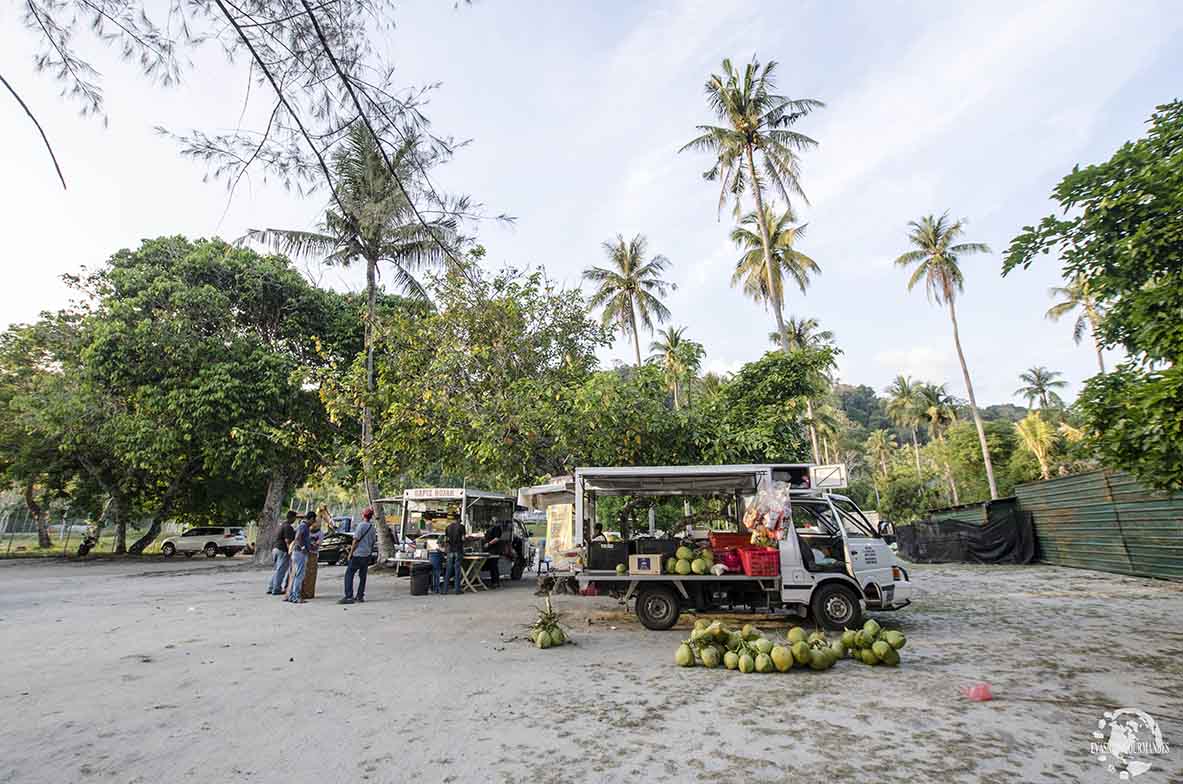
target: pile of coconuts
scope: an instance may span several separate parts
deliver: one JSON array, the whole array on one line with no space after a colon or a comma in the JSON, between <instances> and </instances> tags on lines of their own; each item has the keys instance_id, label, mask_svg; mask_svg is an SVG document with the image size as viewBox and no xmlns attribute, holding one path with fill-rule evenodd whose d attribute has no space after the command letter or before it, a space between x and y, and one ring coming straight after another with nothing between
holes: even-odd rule
<instances>
[{"instance_id":1,"label":"pile of coconuts","mask_svg":"<svg viewBox=\"0 0 1183 784\"><path fill-rule=\"evenodd\" d=\"M689 637L678 645L675 655L675 663L682 667L702 666L708 668L722 667L746 674L754 673L786 672L793 669L827 670L846 655L846 649L841 640L830 640L821 630L809 634L801 627L791 627L783 641L770 639L762 634L758 628L749 624L738 630L730 629L720 622L698 619Z\"/></svg>"}]
</instances>

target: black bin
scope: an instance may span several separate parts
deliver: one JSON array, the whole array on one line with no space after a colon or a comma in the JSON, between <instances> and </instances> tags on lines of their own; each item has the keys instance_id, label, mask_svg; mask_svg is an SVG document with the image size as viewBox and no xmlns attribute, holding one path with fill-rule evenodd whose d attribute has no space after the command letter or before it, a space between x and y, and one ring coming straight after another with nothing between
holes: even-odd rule
<instances>
[{"instance_id":1,"label":"black bin","mask_svg":"<svg viewBox=\"0 0 1183 784\"><path fill-rule=\"evenodd\" d=\"M618 564L624 564L627 568L628 558L628 542L591 542L589 548L589 570L615 570Z\"/></svg>"},{"instance_id":2,"label":"black bin","mask_svg":"<svg viewBox=\"0 0 1183 784\"><path fill-rule=\"evenodd\" d=\"M411 566L410 577L410 594L418 596L428 594L430 587L433 568L428 564L416 563Z\"/></svg>"},{"instance_id":3,"label":"black bin","mask_svg":"<svg viewBox=\"0 0 1183 784\"><path fill-rule=\"evenodd\" d=\"M635 540L636 554L641 555L661 555L663 559L674 556L679 544L677 540L670 539L643 538Z\"/></svg>"}]
</instances>

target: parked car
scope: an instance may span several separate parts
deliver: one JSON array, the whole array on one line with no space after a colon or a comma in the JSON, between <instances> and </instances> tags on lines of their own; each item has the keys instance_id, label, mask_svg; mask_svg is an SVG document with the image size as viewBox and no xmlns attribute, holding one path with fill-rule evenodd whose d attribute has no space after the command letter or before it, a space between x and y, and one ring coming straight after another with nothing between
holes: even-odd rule
<instances>
[{"instance_id":1,"label":"parked car","mask_svg":"<svg viewBox=\"0 0 1183 784\"><path fill-rule=\"evenodd\" d=\"M318 563L325 563L329 565L347 562L348 552L353 540L352 533L344 531L333 531L322 538L318 554ZM376 546L371 549L370 565L376 564L378 559L377 548Z\"/></svg>"},{"instance_id":2,"label":"parked car","mask_svg":"<svg viewBox=\"0 0 1183 784\"><path fill-rule=\"evenodd\" d=\"M166 538L161 545L161 553L166 557L172 557L178 553L191 557L200 552L210 559L220 554L232 557L245 549L246 543L244 529L240 527L216 526L198 526L187 530L180 534Z\"/></svg>"}]
</instances>

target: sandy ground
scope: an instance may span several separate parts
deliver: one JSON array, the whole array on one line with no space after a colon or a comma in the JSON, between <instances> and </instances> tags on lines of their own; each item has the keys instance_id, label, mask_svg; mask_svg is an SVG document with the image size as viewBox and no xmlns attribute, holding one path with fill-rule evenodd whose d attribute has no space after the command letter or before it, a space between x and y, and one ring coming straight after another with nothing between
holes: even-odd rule
<instances>
[{"instance_id":1,"label":"sandy ground","mask_svg":"<svg viewBox=\"0 0 1183 784\"><path fill-rule=\"evenodd\" d=\"M871 668L844 660L825 673L802 671L762 676L673 666L673 651L686 631L652 632L617 616L613 600L558 597L577 644L541 652L517 637L538 602L528 580L496 593L448 597L411 597L405 580L374 575L366 605L337 606L342 567L321 567L317 600L297 607L264 594L265 574L242 560L151 561L117 563L0 562L0 782L339 782L542 782L739 781L1117 782L1089 752L1090 735L1104 709L1139 707L1156 718L1172 751L1136 780L1150 784L1183 781L1183 585L1049 567L916 566L912 575L922 590L913 608L877 617L910 637L901 668ZM975 704L961 697L959 686L980 680L991 683L997 700Z\"/></svg>"}]
</instances>

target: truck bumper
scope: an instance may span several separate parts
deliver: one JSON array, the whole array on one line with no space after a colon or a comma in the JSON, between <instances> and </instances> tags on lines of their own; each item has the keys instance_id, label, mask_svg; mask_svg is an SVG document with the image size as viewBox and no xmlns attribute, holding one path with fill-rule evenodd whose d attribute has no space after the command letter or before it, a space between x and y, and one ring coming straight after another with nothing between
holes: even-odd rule
<instances>
[{"instance_id":1,"label":"truck bumper","mask_svg":"<svg viewBox=\"0 0 1183 784\"><path fill-rule=\"evenodd\" d=\"M903 580L894 582L887 586L880 586L881 598L877 599L866 599L867 609L883 611L898 610L910 605L913 591L910 581Z\"/></svg>"}]
</instances>

